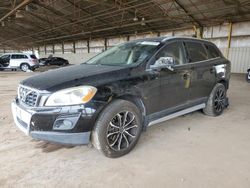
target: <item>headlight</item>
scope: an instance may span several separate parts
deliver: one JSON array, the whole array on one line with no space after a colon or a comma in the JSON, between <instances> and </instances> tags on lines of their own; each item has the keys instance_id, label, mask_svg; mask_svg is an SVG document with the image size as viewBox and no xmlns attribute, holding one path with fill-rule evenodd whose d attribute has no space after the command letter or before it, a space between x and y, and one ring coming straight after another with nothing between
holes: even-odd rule
<instances>
[{"instance_id":1,"label":"headlight","mask_svg":"<svg viewBox=\"0 0 250 188\"><path fill-rule=\"evenodd\" d=\"M48 99L45 104L45 106L53 106L68 105L83 104L89 102L94 96L97 91L98 90L94 87L90 86L78 86L80 87L75 87L61 90L50 95Z\"/></svg>"}]
</instances>

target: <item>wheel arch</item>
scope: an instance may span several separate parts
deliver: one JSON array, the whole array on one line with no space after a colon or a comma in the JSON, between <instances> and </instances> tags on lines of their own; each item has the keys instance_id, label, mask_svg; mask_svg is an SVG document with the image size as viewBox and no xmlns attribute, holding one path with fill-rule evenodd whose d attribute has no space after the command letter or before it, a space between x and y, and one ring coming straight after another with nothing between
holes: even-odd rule
<instances>
[{"instance_id":1,"label":"wheel arch","mask_svg":"<svg viewBox=\"0 0 250 188\"><path fill-rule=\"evenodd\" d=\"M146 115L146 108L141 98L137 96L129 95L124 95L120 96L113 99L119 99L126 100L133 103L134 104L138 107L141 112L143 117L147 116Z\"/></svg>"},{"instance_id":2,"label":"wheel arch","mask_svg":"<svg viewBox=\"0 0 250 188\"><path fill-rule=\"evenodd\" d=\"M30 68L30 64L27 62L23 62L19 64L21 65L19 66L20 68L23 64L27 64Z\"/></svg>"},{"instance_id":3,"label":"wheel arch","mask_svg":"<svg viewBox=\"0 0 250 188\"><path fill-rule=\"evenodd\" d=\"M220 83L224 85L227 90L229 87L229 82L227 80L223 79L220 80L216 83Z\"/></svg>"}]
</instances>

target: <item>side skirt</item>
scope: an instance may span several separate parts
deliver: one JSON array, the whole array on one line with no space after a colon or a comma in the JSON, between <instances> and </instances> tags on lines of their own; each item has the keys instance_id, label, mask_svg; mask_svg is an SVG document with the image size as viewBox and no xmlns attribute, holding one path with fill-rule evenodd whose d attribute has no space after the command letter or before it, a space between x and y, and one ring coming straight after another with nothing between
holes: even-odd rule
<instances>
[{"instance_id":1,"label":"side skirt","mask_svg":"<svg viewBox=\"0 0 250 188\"><path fill-rule=\"evenodd\" d=\"M188 108L174 113L158 119L154 120L150 122L149 122L148 126L150 126L166 121L170 119L176 118L176 117L184 115L198 110L202 109L206 107L205 103L204 103Z\"/></svg>"}]
</instances>

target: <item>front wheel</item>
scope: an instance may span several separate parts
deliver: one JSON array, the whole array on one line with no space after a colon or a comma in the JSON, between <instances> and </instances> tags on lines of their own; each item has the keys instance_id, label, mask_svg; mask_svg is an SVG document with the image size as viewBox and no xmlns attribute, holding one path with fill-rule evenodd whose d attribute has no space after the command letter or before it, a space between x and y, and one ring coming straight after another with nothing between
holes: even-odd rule
<instances>
[{"instance_id":1,"label":"front wheel","mask_svg":"<svg viewBox=\"0 0 250 188\"><path fill-rule=\"evenodd\" d=\"M247 82L250 82L250 70L248 70L246 77Z\"/></svg>"},{"instance_id":2,"label":"front wheel","mask_svg":"<svg viewBox=\"0 0 250 188\"><path fill-rule=\"evenodd\" d=\"M226 99L227 101L226 94L226 89L224 85L220 83L217 83L213 89L208 99L206 106L203 110L203 111L206 115L213 116L218 116L222 114L226 106Z\"/></svg>"},{"instance_id":3,"label":"front wheel","mask_svg":"<svg viewBox=\"0 0 250 188\"><path fill-rule=\"evenodd\" d=\"M106 156L112 158L120 157L130 152L134 147L138 141L142 130L142 122L141 113L137 106L132 103L128 101L122 100L116 100L106 107L100 115L93 130L92 135L92 142L95 147L99 150Z\"/></svg>"}]
</instances>

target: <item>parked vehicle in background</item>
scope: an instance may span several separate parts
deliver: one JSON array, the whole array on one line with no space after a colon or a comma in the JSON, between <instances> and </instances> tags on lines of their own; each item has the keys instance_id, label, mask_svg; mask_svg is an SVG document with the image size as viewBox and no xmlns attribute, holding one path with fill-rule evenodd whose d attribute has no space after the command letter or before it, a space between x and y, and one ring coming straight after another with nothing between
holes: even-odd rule
<instances>
[{"instance_id":1,"label":"parked vehicle in background","mask_svg":"<svg viewBox=\"0 0 250 188\"><path fill-rule=\"evenodd\" d=\"M247 82L250 82L250 69L248 69L247 72L246 78Z\"/></svg>"},{"instance_id":2,"label":"parked vehicle in background","mask_svg":"<svg viewBox=\"0 0 250 188\"><path fill-rule=\"evenodd\" d=\"M40 58L39 60L38 58L39 64L40 66L44 66L46 64L44 64L48 58Z\"/></svg>"},{"instance_id":3,"label":"parked vehicle in background","mask_svg":"<svg viewBox=\"0 0 250 188\"><path fill-rule=\"evenodd\" d=\"M8 69L20 69L23 71L34 70L39 67L39 64L37 59L35 55L31 54L17 53L7 53L9 54L4 54L1 56L0 57L0 68L1 70Z\"/></svg>"},{"instance_id":4,"label":"parked vehicle in background","mask_svg":"<svg viewBox=\"0 0 250 188\"><path fill-rule=\"evenodd\" d=\"M43 58L39 59L39 63L41 66L45 65L43 66L54 65L61 66L65 66L69 64L68 60L64 59L60 57L50 57L46 58Z\"/></svg>"},{"instance_id":5,"label":"parked vehicle in background","mask_svg":"<svg viewBox=\"0 0 250 188\"><path fill-rule=\"evenodd\" d=\"M23 132L38 140L44 140L57 143L74 145L92 142L94 146L108 157L119 157L126 154L132 150L139 139L141 132L149 126L201 109L208 116L220 116L228 105L227 90L229 86L230 72L230 63L212 42L190 38L169 37L165 38L140 39L116 46L96 56L85 63L45 72L22 81L18 88L18 96L12 104L12 111L15 123Z\"/></svg>"}]
</instances>

